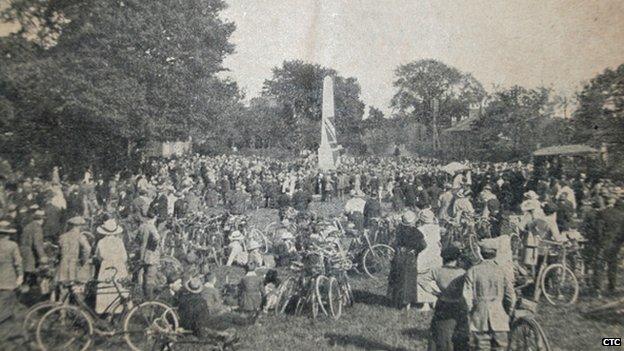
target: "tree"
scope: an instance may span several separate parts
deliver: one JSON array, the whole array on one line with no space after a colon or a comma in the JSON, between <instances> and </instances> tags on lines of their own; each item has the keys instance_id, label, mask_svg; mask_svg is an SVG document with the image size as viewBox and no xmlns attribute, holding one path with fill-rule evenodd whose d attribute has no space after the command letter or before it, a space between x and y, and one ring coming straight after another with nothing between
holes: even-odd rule
<instances>
[{"instance_id":1,"label":"tree","mask_svg":"<svg viewBox=\"0 0 624 351\"><path fill-rule=\"evenodd\" d=\"M498 160L518 158L527 158L536 148L538 144L545 146L559 143L565 139L564 133L566 124L565 120L556 121L553 117L554 102L550 99L551 91L545 88L529 89L518 86L514 86L508 89L499 90L492 95L482 117L477 122L475 126L478 131L478 139L481 144L481 150L486 150L490 153L489 157Z\"/></svg>"},{"instance_id":2,"label":"tree","mask_svg":"<svg viewBox=\"0 0 624 351\"><path fill-rule=\"evenodd\" d=\"M573 115L573 121L576 127L577 134L575 136L576 140L582 142L587 142L595 144L603 141L615 143L623 143L621 136L624 131L622 122L624 118L624 63L615 70L608 69L591 80L578 95L579 106Z\"/></svg>"},{"instance_id":3,"label":"tree","mask_svg":"<svg viewBox=\"0 0 624 351\"><path fill-rule=\"evenodd\" d=\"M17 151L49 153L55 162L78 168L95 163L108 170L126 166L119 160L126 154L128 142L142 144L149 140L185 139L192 135L195 140L213 138L224 144L227 134L217 132L229 114L240 109L242 96L235 82L218 78L217 73L224 70L222 60L235 49L228 39L236 27L232 23L223 21L218 15L226 6L223 0L105 1L62 1L20 0L14 1L4 15L22 23L22 30L3 41L11 43L14 54L0 58L0 95L11 102L20 123L11 127L29 141L29 146ZM27 22L37 23L35 28L48 27L37 31L36 40L27 41L33 29Z\"/></svg>"},{"instance_id":4,"label":"tree","mask_svg":"<svg viewBox=\"0 0 624 351\"><path fill-rule=\"evenodd\" d=\"M425 124L430 129L431 144L434 151L440 147L438 136L440 127L450 126L451 117L467 116L471 104L480 104L485 96L485 91L480 83L469 74L462 72L439 61L429 59L415 61L398 67L395 71L396 79L393 84L397 91L391 101L391 106L396 110L398 114L410 116L418 122Z\"/></svg>"},{"instance_id":5,"label":"tree","mask_svg":"<svg viewBox=\"0 0 624 351\"><path fill-rule=\"evenodd\" d=\"M385 117L384 113L379 109L373 106L370 106L369 108L369 112L368 119L372 121L374 121L383 120Z\"/></svg>"},{"instance_id":6,"label":"tree","mask_svg":"<svg viewBox=\"0 0 624 351\"><path fill-rule=\"evenodd\" d=\"M360 152L362 147L360 126L364 111L365 104L360 100L360 87L356 78L345 78L339 75L335 70L297 60L293 61L285 61L282 66L274 68L272 77L264 82L262 96L275 102L279 107L280 128L285 130L290 142L289 147L297 149L316 149L320 140L320 125L322 114L322 90L324 76L331 75L334 79L335 120L339 143L355 152Z\"/></svg>"},{"instance_id":7,"label":"tree","mask_svg":"<svg viewBox=\"0 0 624 351\"><path fill-rule=\"evenodd\" d=\"M587 83L577 97L579 105L572 118L575 129L574 138L576 142L587 143L598 147L603 143L609 144L609 151L610 164L614 166L621 165L624 160L624 63L616 69L607 69ZM624 173L621 169L616 172Z\"/></svg>"}]
</instances>

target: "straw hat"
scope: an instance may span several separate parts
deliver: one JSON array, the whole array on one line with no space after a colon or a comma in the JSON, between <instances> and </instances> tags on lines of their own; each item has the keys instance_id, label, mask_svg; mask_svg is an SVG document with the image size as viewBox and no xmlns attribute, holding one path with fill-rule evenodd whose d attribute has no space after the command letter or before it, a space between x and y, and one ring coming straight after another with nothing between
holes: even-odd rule
<instances>
[{"instance_id":1,"label":"straw hat","mask_svg":"<svg viewBox=\"0 0 624 351\"><path fill-rule=\"evenodd\" d=\"M531 200L535 200L539 199L539 198L538 194L534 191L532 190L530 190L526 192L525 191L524 195L523 195L525 199Z\"/></svg>"},{"instance_id":2,"label":"straw hat","mask_svg":"<svg viewBox=\"0 0 624 351\"><path fill-rule=\"evenodd\" d=\"M117 235L122 233L123 232L123 228L117 224L117 222L113 219L109 219L96 229L97 233L104 235Z\"/></svg>"},{"instance_id":3,"label":"straw hat","mask_svg":"<svg viewBox=\"0 0 624 351\"><path fill-rule=\"evenodd\" d=\"M9 221L3 220L4 221L0 221L0 234L13 234L17 233L17 230L14 228L13 227Z\"/></svg>"},{"instance_id":4,"label":"straw hat","mask_svg":"<svg viewBox=\"0 0 624 351\"><path fill-rule=\"evenodd\" d=\"M522 202L520 207L523 212L527 212L532 210L536 210L542 207L539 201L535 199L530 199Z\"/></svg>"},{"instance_id":5,"label":"straw hat","mask_svg":"<svg viewBox=\"0 0 624 351\"><path fill-rule=\"evenodd\" d=\"M75 216L77 217L73 217L68 220L68 223L73 225L76 226L85 225L86 223L85 219L81 216Z\"/></svg>"},{"instance_id":6,"label":"straw hat","mask_svg":"<svg viewBox=\"0 0 624 351\"><path fill-rule=\"evenodd\" d=\"M35 210L33 214L33 219L41 219L45 218L45 212L42 210Z\"/></svg>"},{"instance_id":7,"label":"straw hat","mask_svg":"<svg viewBox=\"0 0 624 351\"><path fill-rule=\"evenodd\" d=\"M435 216L433 212L431 210L427 209L423 209L420 213L419 218L420 216L420 221L426 224L431 224L435 222Z\"/></svg>"},{"instance_id":8,"label":"straw hat","mask_svg":"<svg viewBox=\"0 0 624 351\"><path fill-rule=\"evenodd\" d=\"M194 276L184 282L184 288L188 291L192 293L196 294L200 293L203 289L203 285L201 280L198 276Z\"/></svg>"},{"instance_id":9,"label":"straw hat","mask_svg":"<svg viewBox=\"0 0 624 351\"><path fill-rule=\"evenodd\" d=\"M415 213L411 211L407 211L402 215L402 219L401 220L403 225L411 225L415 224L417 218Z\"/></svg>"}]
</instances>

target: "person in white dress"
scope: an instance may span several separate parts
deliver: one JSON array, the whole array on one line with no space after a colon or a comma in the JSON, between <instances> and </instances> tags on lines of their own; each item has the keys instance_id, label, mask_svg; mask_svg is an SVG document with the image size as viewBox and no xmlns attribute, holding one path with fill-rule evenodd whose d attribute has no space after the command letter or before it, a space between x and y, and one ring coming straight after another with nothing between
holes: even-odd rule
<instances>
[{"instance_id":1,"label":"person in white dress","mask_svg":"<svg viewBox=\"0 0 624 351\"><path fill-rule=\"evenodd\" d=\"M441 254L441 239L440 226L435 221L435 215L430 209L425 209L420 212L420 219L421 225L416 228L423 234L426 244L426 248L418 254L417 264L418 276L426 275L431 269L439 267L443 265ZM423 305L421 310L426 311L430 309L430 304L433 305L436 301L436 297L418 285L417 294L417 301Z\"/></svg>"},{"instance_id":2,"label":"person in white dress","mask_svg":"<svg viewBox=\"0 0 624 351\"><path fill-rule=\"evenodd\" d=\"M121 309L113 310L107 310L118 297L118 293L112 282L105 282L111 280L114 276L117 281L128 276L127 265L128 256L123 241L120 236L123 232L123 228L113 219L109 219L102 225L97 228L97 233L104 236L96 245L95 257L99 261L100 266L97 278L98 281L96 299L96 312L100 314L105 312L110 313L121 313ZM126 297L128 291L122 290Z\"/></svg>"}]
</instances>

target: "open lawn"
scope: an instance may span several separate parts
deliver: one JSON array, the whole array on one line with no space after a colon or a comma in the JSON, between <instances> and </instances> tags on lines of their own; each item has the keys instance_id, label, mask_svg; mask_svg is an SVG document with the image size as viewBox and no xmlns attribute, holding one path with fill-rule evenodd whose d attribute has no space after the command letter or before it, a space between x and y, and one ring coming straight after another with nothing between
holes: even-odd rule
<instances>
[{"instance_id":1,"label":"open lawn","mask_svg":"<svg viewBox=\"0 0 624 351\"><path fill-rule=\"evenodd\" d=\"M351 281L357 303L351 308L343 309L343 316L337 322L324 316L315 321L306 317L263 315L256 325L240 328L240 334L242 338L241 349L248 350L308 350L312 351L325 350L426 350L431 313L400 310L390 307L385 295L386 286L362 276L353 276ZM602 350L601 341L603 337L624 337L624 326L616 321L596 321L584 317L580 312L587 309L590 303L584 300L572 307L551 307L545 300L540 303L537 319L546 331L553 350ZM220 277L228 276L231 281L243 275L243 270L239 268L224 268L219 273ZM197 350L201 349L186 346L180 349Z\"/></svg>"}]
</instances>

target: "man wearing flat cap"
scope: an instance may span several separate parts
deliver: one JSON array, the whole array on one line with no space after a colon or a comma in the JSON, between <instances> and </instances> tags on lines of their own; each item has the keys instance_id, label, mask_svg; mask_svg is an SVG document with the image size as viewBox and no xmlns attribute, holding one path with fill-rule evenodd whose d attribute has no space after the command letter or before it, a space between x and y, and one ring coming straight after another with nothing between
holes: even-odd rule
<instances>
[{"instance_id":1,"label":"man wearing flat cap","mask_svg":"<svg viewBox=\"0 0 624 351\"><path fill-rule=\"evenodd\" d=\"M472 350L507 350L508 338L508 333L510 329L510 319L509 315L515 304L516 298L512 283L508 278L503 269L494 260L497 250L495 243L489 242L481 242L480 247L483 261L469 269L465 276L463 291L463 296L469 312L469 316Z\"/></svg>"}]
</instances>

